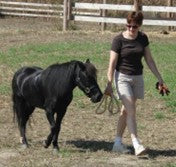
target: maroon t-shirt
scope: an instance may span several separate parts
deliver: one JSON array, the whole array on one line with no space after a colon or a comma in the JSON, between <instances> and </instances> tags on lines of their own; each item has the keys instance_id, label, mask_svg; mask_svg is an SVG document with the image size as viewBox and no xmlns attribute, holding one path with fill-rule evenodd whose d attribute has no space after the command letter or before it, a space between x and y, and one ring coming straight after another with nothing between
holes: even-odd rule
<instances>
[{"instance_id":1,"label":"maroon t-shirt","mask_svg":"<svg viewBox=\"0 0 176 167\"><path fill-rule=\"evenodd\" d=\"M132 39L127 39L123 37L122 33L116 36L113 40L111 50L117 53L118 53L118 61L116 66L116 70L122 73L129 75L141 75L143 72L142 58L144 55L144 48L148 45L149 45L148 37L142 32L138 32L138 34L136 38L131 40Z\"/></svg>"}]
</instances>

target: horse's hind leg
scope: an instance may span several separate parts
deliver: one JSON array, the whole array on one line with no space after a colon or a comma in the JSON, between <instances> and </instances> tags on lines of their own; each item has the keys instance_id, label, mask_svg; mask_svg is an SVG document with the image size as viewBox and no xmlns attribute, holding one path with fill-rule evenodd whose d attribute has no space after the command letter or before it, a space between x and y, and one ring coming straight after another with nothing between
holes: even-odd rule
<instances>
[{"instance_id":1,"label":"horse's hind leg","mask_svg":"<svg viewBox=\"0 0 176 167\"><path fill-rule=\"evenodd\" d=\"M30 116L34 110L34 107L31 107L27 105L24 99L16 96L14 100L13 99L14 103L13 109L14 107L14 113L15 113L17 118L18 124L19 129L21 138L20 139L21 144L22 142L22 147L26 148L27 146L28 148L28 144L26 136L26 124Z\"/></svg>"},{"instance_id":2,"label":"horse's hind leg","mask_svg":"<svg viewBox=\"0 0 176 167\"><path fill-rule=\"evenodd\" d=\"M28 147L28 144L26 136L26 127L27 121L28 121L30 116L34 110L34 107L29 107L25 106L25 110L23 111L25 111L23 116L23 120L22 118L20 128L21 141L22 145L24 148Z\"/></svg>"}]
</instances>

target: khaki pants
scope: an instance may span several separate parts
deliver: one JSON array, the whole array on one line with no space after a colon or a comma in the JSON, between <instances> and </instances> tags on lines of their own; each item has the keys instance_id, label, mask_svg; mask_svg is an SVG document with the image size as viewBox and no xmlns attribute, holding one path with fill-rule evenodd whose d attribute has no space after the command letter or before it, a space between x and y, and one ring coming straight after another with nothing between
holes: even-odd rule
<instances>
[{"instance_id":1,"label":"khaki pants","mask_svg":"<svg viewBox=\"0 0 176 167\"><path fill-rule=\"evenodd\" d=\"M117 91L117 92L119 99L121 99L123 95L124 96L128 97L129 96L133 97L137 99L143 99L144 97L144 84L143 75L128 75L121 73L117 71L115 71L114 76L115 80L115 84Z\"/></svg>"}]
</instances>

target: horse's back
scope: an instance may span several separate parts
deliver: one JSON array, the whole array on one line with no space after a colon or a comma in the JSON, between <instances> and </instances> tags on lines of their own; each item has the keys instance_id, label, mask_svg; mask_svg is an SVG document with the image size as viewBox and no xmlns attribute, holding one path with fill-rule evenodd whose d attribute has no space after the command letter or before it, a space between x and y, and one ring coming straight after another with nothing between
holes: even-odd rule
<instances>
[{"instance_id":1,"label":"horse's back","mask_svg":"<svg viewBox=\"0 0 176 167\"><path fill-rule=\"evenodd\" d=\"M39 67L34 67L36 66L32 67L26 67L28 66L24 67L23 67L16 71L14 76L17 76L22 74L29 75L30 75L38 71L44 70L43 69Z\"/></svg>"},{"instance_id":2,"label":"horse's back","mask_svg":"<svg viewBox=\"0 0 176 167\"><path fill-rule=\"evenodd\" d=\"M12 80L12 90L15 95L15 93L18 94L20 93L20 89L21 87L27 79L28 78L32 75L37 74L35 73L40 73L43 69L39 67L23 67L21 68L15 72L15 73Z\"/></svg>"}]
</instances>

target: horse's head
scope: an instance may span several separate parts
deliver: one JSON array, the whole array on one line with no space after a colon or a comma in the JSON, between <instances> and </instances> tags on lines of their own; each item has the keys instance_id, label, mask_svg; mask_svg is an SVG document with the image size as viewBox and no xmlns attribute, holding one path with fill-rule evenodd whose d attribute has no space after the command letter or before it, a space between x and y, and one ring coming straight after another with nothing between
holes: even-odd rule
<instances>
[{"instance_id":1,"label":"horse's head","mask_svg":"<svg viewBox=\"0 0 176 167\"><path fill-rule=\"evenodd\" d=\"M100 101L102 97L102 93L97 82L97 78L96 73L97 71L94 65L89 62L91 61L87 60L86 63L78 62L76 73L76 83L79 88L90 98L91 98L91 101L95 103Z\"/></svg>"}]
</instances>

